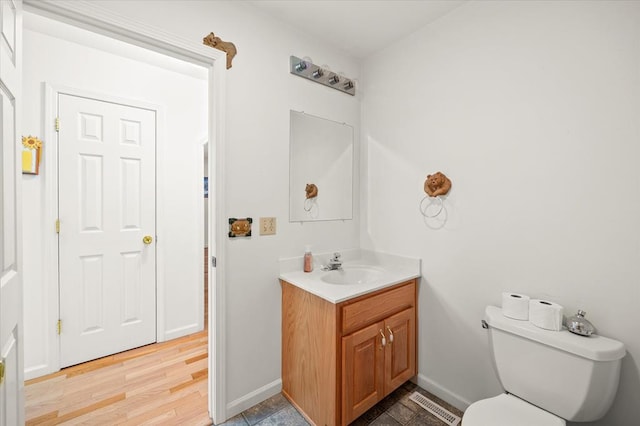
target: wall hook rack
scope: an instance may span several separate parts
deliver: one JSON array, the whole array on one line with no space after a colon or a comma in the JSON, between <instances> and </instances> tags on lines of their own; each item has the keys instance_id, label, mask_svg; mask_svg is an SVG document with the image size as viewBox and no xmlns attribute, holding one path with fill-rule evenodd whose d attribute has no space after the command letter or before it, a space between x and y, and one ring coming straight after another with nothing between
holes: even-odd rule
<instances>
[{"instance_id":1,"label":"wall hook rack","mask_svg":"<svg viewBox=\"0 0 640 426\"><path fill-rule=\"evenodd\" d=\"M310 62L292 55L290 58L290 73L307 79L326 86L335 89L353 96L355 95L355 84L353 80L323 68Z\"/></svg>"}]
</instances>

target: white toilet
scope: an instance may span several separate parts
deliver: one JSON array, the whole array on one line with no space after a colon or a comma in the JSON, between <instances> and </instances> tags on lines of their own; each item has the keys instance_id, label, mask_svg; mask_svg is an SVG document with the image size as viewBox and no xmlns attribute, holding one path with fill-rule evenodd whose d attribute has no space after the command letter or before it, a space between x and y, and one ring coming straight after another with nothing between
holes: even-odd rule
<instances>
[{"instance_id":1,"label":"white toilet","mask_svg":"<svg viewBox=\"0 0 640 426\"><path fill-rule=\"evenodd\" d=\"M504 317L499 307L487 306L485 313L485 320L495 368L505 393L498 396L478 401L470 405L463 415L462 426L566 426L566 421L581 422L594 421L604 416L612 404L618 386L621 361L626 352L623 343L597 335L585 337L574 334L565 329L561 331L550 331L539 328L528 322Z\"/></svg>"}]
</instances>

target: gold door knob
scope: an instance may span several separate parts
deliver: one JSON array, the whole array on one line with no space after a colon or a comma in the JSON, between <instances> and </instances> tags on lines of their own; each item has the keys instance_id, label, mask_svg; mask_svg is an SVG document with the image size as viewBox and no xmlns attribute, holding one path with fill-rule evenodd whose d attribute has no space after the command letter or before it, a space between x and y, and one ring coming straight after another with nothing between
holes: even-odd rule
<instances>
[{"instance_id":1,"label":"gold door knob","mask_svg":"<svg viewBox=\"0 0 640 426\"><path fill-rule=\"evenodd\" d=\"M153 240L154 239L150 236L148 235L143 237L143 243L147 245L151 244Z\"/></svg>"}]
</instances>

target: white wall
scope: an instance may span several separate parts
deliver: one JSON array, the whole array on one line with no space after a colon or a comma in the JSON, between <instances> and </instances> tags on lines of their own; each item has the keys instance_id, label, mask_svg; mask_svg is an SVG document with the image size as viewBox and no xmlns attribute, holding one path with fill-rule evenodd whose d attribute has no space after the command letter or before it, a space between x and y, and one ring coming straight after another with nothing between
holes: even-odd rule
<instances>
[{"instance_id":1,"label":"white wall","mask_svg":"<svg viewBox=\"0 0 640 426\"><path fill-rule=\"evenodd\" d=\"M609 426L633 423L640 417L640 338L638 334L640 291L640 45L640 3L636 2L469 2L439 20L363 62L362 149L361 180L363 191L361 246L424 259L419 311L419 382L460 407L501 391L490 362L486 333L480 326L485 304L500 304L501 291L516 291L559 302L570 316L582 307L601 333L627 344L617 399L606 418L596 424ZM440 231L429 228L418 211L425 175L441 170L451 178L453 187L445 203L449 220Z\"/></svg>"},{"instance_id":2,"label":"white wall","mask_svg":"<svg viewBox=\"0 0 640 426\"><path fill-rule=\"evenodd\" d=\"M278 258L302 255L305 244L311 244L315 252L358 247L358 220L305 223L288 223L289 169L289 109L298 110L355 126L358 139L360 99L289 74L289 55L310 56L316 63L327 64L335 71L343 71L348 77L357 78L359 69L357 62L320 40L308 37L240 2L216 1L167 2L163 1L92 1L112 11L198 42L212 31L225 40L233 42L239 51L227 73L226 148L226 217L250 217L273 216L277 218L277 235L260 237L254 224L254 237L228 240L227 251L218 257L226 269L227 349L227 399L231 413L250 402L254 393L278 388L281 375L281 292L278 280ZM354 218L360 213L355 209Z\"/></svg>"},{"instance_id":3,"label":"white wall","mask_svg":"<svg viewBox=\"0 0 640 426\"><path fill-rule=\"evenodd\" d=\"M160 331L167 339L202 330L204 322L202 285L203 281L202 252L203 205L202 198L202 143L207 137L207 89L206 70L189 70L191 75L108 53L37 32L33 29L53 28L46 20L27 14L24 35L24 107L23 134L45 135L44 123L52 123L43 117L43 82L51 83L159 105L164 108L166 121L159 125L166 130L164 137L164 176L158 176L161 196L158 207L166 221L157 223L160 230L158 250L163 250L164 258L158 266L158 276L164 277L164 326ZM25 319L25 366L27 379L55 370L51 357L56 337L51 319L57 316L51 300L57 297L57 280L45 270L45 260L56 254L47 251L45 234L51 238L53 219L45 216L45 185L51 177L45 165L40 176L23 176L24 213ZM185 65L153 53L153 63L180 70ZM65 31L60 34L88 42L94 38L80 31ZM55 141L45 140L45 150L53 148ZM152 59L148 55L133 51L136 56ZM112 41L117 51L123 49Z\"/></svg>"}]
</instances>

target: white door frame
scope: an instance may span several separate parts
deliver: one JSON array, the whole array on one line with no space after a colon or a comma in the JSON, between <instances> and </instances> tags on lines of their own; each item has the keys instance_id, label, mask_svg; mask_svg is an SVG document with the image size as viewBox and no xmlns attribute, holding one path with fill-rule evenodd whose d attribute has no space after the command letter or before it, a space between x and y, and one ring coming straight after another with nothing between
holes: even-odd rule
<instances>
[{"instance_id":1,"label":"white door frame","mask_svg":"<svg viewBox=\"0 0 640 426\"><path fill-rule=\"evenodd\" d=\"M54 123L58 113L58 97L62 94L135 107L154 111L156 115L155 176L156 187L155 202L156 224L153 235L164 235L162 226L165 222L163 209L158 209L157 205L163 205L162 193L162 180L167 169L164 165L165 153L166 116L164 107L159 105L137 100L128 99L101 93L44 82L44 116L45 141L58 141ZM56 233L50 232L44 234L45 260L44 288L48 291L45 297L48 308L47 324L56 324L60 310L59 289L59 258L58 239ZM58 158L59 154L58 143L50 143L44 151L43 162L47 174L44 205L44 217L45 223L53 224L58 217L59 205ZM164 244L156 244L156 251L156 307L164 307L165 301L163 269L157 267L164 259ZM44 345L50 358L48 364L50 369L47 374L61 369L60 350L60 340L53 332L47 335L48 342ZM164 309L156 309L156 336L158 342L166 340L164 323L165 319Z\"/></svg>"},{"instance_id":2,"label":"white door frame","mask_svg":"<svg viewBox=\"0 0 640 426\"><path fill-rule=\"evenodd\" d=\"M210 199L216 204L209 210L209 255L220 257L218 253L225 253L226 246L224 221L220 220L224 215L225 138L226 56L224 52L202 45L197 41L187 40L163 30L115 13L85 0L24 0L25 9L43 15L123 41L208 68L208 103L209 108L208 129L210 143L209 158L209 176L215 176L215 183L210 189ZM226 330L224 262L217 262L217 267L213 269L209 263L209 373L208 377L209 401L209 413L215 423L225 422L227 415L226 380ZM54 123L45 123L44 129L51 129Z\"/></svg>"}]
</instances>

